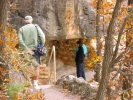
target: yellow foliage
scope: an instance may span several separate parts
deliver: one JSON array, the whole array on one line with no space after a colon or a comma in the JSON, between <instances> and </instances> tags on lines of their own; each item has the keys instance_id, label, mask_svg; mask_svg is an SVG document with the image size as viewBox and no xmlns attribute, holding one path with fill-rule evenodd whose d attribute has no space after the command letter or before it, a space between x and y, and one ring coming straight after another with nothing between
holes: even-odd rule
<instances>
[{"instance_id":1,"label":"yellow foliage","mask_svg":"<svg viewBox=\"0 0 133 100\"><path fill-rule=\"evenodd\" d=\"M102 8L104 9L108 9L112 7L113 5L113 3L109 2L104 2Z\"/></svg>"},{"instance_id":2,"label":"yellow foliage","mask_svg":"<svg viewBox=\"0 0 133 100\"><path fill-rule=\"evenodd\" d=\"M3 48L2 51L2 56L5 56L6 54L6 48Z\"/></svg>"},{"instance_id":3,"label":"yellow foliage","mask_svg":"<svg viewBox=\"0 0 133 100\"><path fill-rule=\"evenodd\" d=\"M123 19L122 15L121 17L120 15L117 19L120 21L124 20Z\"/></svg>"},{"instance_id":4,"label":"yellow foliage","mask_svg":"<svg viewBox=\"0 0 133 100\"><path fill-rule=\"evenodd\" d=\"M121 10L121 12L125 12L127 9L124 7L122 7Z\"/></svg>"},{"instance_id":5,"label":"yellow foliage","mask_svg":"<svg viewBox=\"0 0 133 100\"><path fill-rule=\"evenodd\" d=\"M44 93L43 95L41 91L39 91L33 94L31 94L28 88L25 90L21 91L18 93L14 95L14 99L17 100L44 100ZM16 98L18 99L15 99Z\"/></svg>"},{"instance_id":6,"label":"yellow foliage","mask_svg":"<svg viewBox=\"0 0 133 100\"><path fill-rule=\"evenodd\" d=\"M92 4L90 5L93 6L95 9L97 6L97 0L94 0Z\"/></svg>"},{"instance_id":7,"label":"yellow foliage","mask_svg":"<svg viewBox=\"0 0 133 100\"><path fill-rule=\"evenodd\" d=\"M131 26L131 21L128 20L125 26L125 28L128 28L126 29L131 28L132 24Z\"/></svg>"},{"instance_id":8,"label":"yellow foliage","mask_svg":"<svg viewBox=\"0 0 133 100\"><path fill-rule=\"evenodd\" d=\"M8 4L11 10L14 12L17 10L18 10L16 2L12 3L12 1L8 0Z\"/></svg>"},{"instance_id":9,"label":"yellow foliage","mask_svg":"<svg viewBox=\"0 0 133 100\"><path fill-rule=\"evenodd\" d=\"M18 66L17 66L13 68L16 70L19 70Z\"/></svg>"},{"instance_id":10,"label":"yellow foliage","mask_svg":"<svg viewBox=\"0 0 133 100\"><path fill-rule=\"evenodd\" d=\"M97 54L95 50L93 49L95 48L90 46L88 49L89 49L89 53L88 58L86 61L86 64L89 69L93 71L94 71L95 67L95 64L97 64L97 62L102 61L100 60L104 58L101 56L97 56ZM102 44L101 44L99 48L102 48Z\"/></svg>"},{"instance_id":11,"label":"yellow foliage","mask_svg":"<svg viewBox=\"0 0 133 100\"><path fill-rule=\"evenodd\" d=\"M1 38L0 41L0 46L2 46L3 42Z\"/></svg>"},{"instance_id":12,"label":"yellow foliage","mask_svg":"<svg viewBox=\"0 0 133 100\"><path fill-rule=\"evenodd\" d=\"M32 100L36 98L37 98L37 97L39 94L39 92L35 93L32 97Z\"/></svg>"},{"instance_id":13,"label":"yellow foliage","mask_svg":"<svg viewBox=\"0 0 133 100\"><path fill-rule=\"evenodd\" d=\"M9 82L9 81L12 79L8 78L5 80Z\"/></svg>"},{"instance_id":14,"label":"yellow foliage","mask_svg":"<svg viewBox=\"0 0 133 100\"><path fill-rule=\"evenodd\" d=\"M0 72L4 71L3 70L2 66L1 68L0 66Z\"/></svg>"},{"instance_id":15,"label":"yellow foliage","mask_svg":"<svg viewBox=\"0 0 133 100\"><path fill-rule=\"evenodd\" d=\"M103 14L103 10L101 9L99 9L98 12L98 14Z\"/></svg>"},{"instance_id":16,"label":"yellow foliage","mask_svg":"<svg viewBox=\"0 0 133 100\"><path fill-rule=\"evenodd\" d=\"M0 100L7 100L7 97L3 95L4 96L0 97Z\"/></svg>"},{"instance_id":17,"label":"yellow foliage","mask_svg":"<svg viewBox=\"0 0 133 100\"><path fill-rule=\"evenodd\" d=\"M0 26L0 31L3 27L3 24L1 25Z\"/></svg>"},{"instance_id":18,"label":"yellow foliage","mask_svg":"<svg viewBox=\"0 0 133 100\"><path fill-rule=\"evenodd\" d=\"M13 98L14 96L14 100L18 100L18 94L16 93L14 93Z\"/></svg>"},{"instance_id":19,"label":"yellow foliage","mask_svg":"<svg viewBox=\"0 0 133 100\"><path fill-rule=\"evenodd\" d=\"M106 17L105 19L106 21L110 21L112 19L110 17Z\"/></svg>"}]
</instances>

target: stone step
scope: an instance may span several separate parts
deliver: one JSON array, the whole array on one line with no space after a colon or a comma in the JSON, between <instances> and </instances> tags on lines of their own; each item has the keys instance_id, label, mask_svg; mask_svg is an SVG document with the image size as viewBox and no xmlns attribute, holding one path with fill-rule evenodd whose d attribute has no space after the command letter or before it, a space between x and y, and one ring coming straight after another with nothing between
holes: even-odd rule
<instances>
[{"instance_id":1,"label":"stone step","mask_svg":"<svg viewBox=\"0 0 133 100\"><path fill-rule=\"evenodd\" d=\"M50 70L48 69L44 68L46 69L40 69L40 72L48 72Z\"/></svg>"},{"instance_id":2,"label":"stone step","mask_svg":"<svg viewBox=\"0 0 133 100\"><path fill-rule=\"evenodd\" d=\"M47 64L44 64L40 66L40 69L48 67L45 65Z\"/></svg>"},{"instance_id":3,"label":"stone step","mask_svg":"<svg viewBox=\"0 0 133 100\"><path fill-rule=\"evenodd\" d=\"M46 64L44 64L40 66L39 79L39 84L44 85L44 84L48 84L49 76L49 67L46 66Z\"/></svg>"},{"instance_id":4,"label":"stone step","mask_svg":"<svg viewBox=\"0 0 133 100\"><path fill-rule=\"evenodd\" d=\"M43 79L39 79L39 85L44 85L49 84L49 80L48 82L49 79L45 80Z\"/></svg>"},{"instance_id":5,"label":"stone step","mask_svg":"<svg viewBox=\"0 0 133 100\"><path fill-rule=\"evenodd\" d=\"M47 72L40 72L39 75L49 75L49 73Z\"/></svg>"},{"instance_id":6,"label":"stone step","mask_svg":"<svg viewBox=\"0 0 133 100\"><path fill-rule=\"evenodd\" d=\"M50 77L46 76L39 76L39 79L48 79Z\"/></svg>"},{"instance_id":7,"label":"stone step","mask_svg":"<svg viewBox=\"0 0 133 100\"><path fill-rule=\"evenodd\" d=\"M49 76L49 74L45 74L43 73L38 76Z\"/></svg>"}]
</instances>

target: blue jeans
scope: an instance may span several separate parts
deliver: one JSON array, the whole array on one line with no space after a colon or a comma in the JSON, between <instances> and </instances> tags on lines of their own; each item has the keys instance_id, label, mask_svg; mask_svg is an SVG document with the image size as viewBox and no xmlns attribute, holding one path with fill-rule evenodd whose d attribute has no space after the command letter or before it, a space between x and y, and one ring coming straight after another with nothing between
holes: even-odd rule
<instances>
[{"instance_id":1,"label":"blue jeans","mask_svg":"<svg viewBox=\"0 0 133 100\"><path fill-rule=\"evenodd\" d=\"M84 68L85 64L84 62L82 63L80 63L76 64L77 70L77 77L81 77L85 79L83 80L86 80Z\"/></svg>"},{"instance_id":2,"label":"blue jeans","mask_svg":"<svg viewBox=\"0 0 133 100\"><path fill-rule=\"evenodd\" d=\"M37 63L41 65L40 55L34 55L32 56L36 59Z\"/></svg>"}]
</instances>

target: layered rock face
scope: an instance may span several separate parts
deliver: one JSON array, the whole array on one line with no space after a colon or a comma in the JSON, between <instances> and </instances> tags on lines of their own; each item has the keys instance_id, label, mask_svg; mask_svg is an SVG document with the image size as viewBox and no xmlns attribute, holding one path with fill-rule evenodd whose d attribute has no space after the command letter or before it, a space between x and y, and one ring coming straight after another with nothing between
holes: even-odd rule
<instances>
[{"instance_id":1,"label":"layered rock face","mask_svg":"<svg viewBox=\"0 0 133 100\"><path fill-rule=\"evenodd\" d=\"M90 0L17 0L17 6L18 10L15 10L17 11L11 13L11 17L10 21L11 23L16 25L16 29L18 29L24 24L23 21L23 20L26 15L30 15L33 16L34 20L34 23L38 24L43 30L45 33L46 37L46 41L49 42L49 40L65 39L78 38L85 37L89 38L95 36L95 30L94 32L95 23L94 25L95 16L95 12L93 8L89 6L90 2Z\"/></svg>"}]
</instances>

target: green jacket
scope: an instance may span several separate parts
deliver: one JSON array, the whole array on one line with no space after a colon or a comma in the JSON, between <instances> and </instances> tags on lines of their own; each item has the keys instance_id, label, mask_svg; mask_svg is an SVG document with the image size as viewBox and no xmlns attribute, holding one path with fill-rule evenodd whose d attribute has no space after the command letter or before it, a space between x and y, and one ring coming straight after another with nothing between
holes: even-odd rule
<instances>
[{"instance_id":1,"label":"green jacket","mask_svg":"<svg viewBox=\"0 0 133 100\"><path fill-rule=\"evenodd\" d=\"M29 48L33 50L36 50L37 48L37 46L39 42L43 45L44 45L45 41L45 35L41 29L37 24L35 28L35 25L33 24L27 24L23 26L19 29L18 33L19 43L23 50L25 50ZM38 33L37 31L38 28Z\"/></svg>"}]
</instances>

